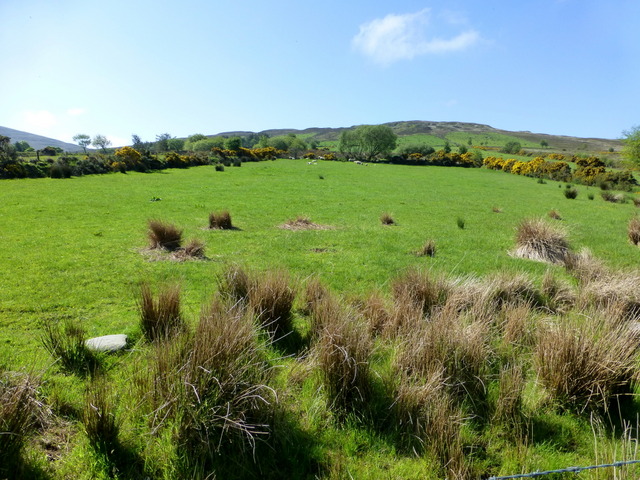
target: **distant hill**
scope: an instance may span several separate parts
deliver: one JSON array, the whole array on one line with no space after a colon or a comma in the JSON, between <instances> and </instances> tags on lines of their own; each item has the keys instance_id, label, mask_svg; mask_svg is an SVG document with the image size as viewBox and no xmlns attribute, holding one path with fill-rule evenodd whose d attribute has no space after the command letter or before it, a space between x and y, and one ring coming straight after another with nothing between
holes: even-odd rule
<instances>
[{"instance_id":1,"label":"distant hill","mask_svg":"<svg viewBox=\"0 0 640 480\"><path fill-rule=\"evenodd\" d=\"M11 138L11 143L15 143L19 141L25 141L33 148L37 150L44 148L48 146L57 147L67 152L82 152L83 150L80 146L54 139L9 128L0 126L0 135L1 135Z\"/></svg>"},{"instance_id":2,"label":"distant hill","mask_svg":"<svg viewBox=\"0 0 640 480\"><path fill-rule=\"evenodd\" d=\"M569 152L601 152L610 150L619 151L622 147L622 142L616 139L586 138L535 133L524 131L512 131L496 129L488 125L462 122L407 121L385 123L400 137L418 134L431 135L437 137L444 138L452 134L495 135L505 135L519 139L523 141L538 144L543 141L553 150L565 150ZM232 132L224 132L217 135L225 136L246 136L254 134L265 134L271 137L290 134L305 135L306 140L327 141L337 141L343 130L356 127L331 128L308 128L303 130L291 129L272 129L259 132L236 131Z\"/></svg>"}]
</instances>

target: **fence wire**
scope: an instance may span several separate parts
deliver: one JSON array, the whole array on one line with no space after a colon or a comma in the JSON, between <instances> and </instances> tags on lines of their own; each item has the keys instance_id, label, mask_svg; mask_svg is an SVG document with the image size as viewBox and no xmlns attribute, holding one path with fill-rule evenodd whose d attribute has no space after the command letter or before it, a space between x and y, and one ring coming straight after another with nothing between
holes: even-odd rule
<instances>
[{"instance_id":1,"label":"fence wire","mask_svg":"<svg viewBox=\"0 0 640 480\"><path fill-rule=\"evenodd\" d=\"M502 480L524 478L531 478L556 473L579 473L583 471L601 468L621 467L623 466L640 463L640 460L631 460L629 461L621 461L608 464L604 464L579 467L569 467L561 469L535 472L524 474L519 474L504 476L492 476L486 480Z\"/></svg>"}]
</instances>

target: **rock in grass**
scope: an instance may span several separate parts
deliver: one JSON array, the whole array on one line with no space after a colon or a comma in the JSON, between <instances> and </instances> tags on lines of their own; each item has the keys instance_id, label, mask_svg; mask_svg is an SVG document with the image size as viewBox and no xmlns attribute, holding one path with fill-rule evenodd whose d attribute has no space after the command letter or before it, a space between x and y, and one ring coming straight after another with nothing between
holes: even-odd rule
<instances>
[{"instance_id":1,"label":"rock in grass","mask_svg":"<svg viewBox=\"0 0 640 480\"><path fill-rule=\"evenodd\" d=\"M88 349L99 352L115 352L124 349L127 344L127 335L123 334L113 334L104 336L96 337L86 340L85 344Z\"/></svg>"}]
</instances>

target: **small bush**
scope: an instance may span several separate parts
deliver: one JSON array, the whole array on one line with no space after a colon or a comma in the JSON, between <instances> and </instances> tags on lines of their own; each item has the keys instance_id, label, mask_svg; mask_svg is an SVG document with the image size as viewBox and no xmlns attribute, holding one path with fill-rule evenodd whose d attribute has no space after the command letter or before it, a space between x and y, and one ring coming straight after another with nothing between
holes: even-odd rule
<instances>
[{"instance_id":1,"label":"small bush","mask_svg":"<svg viewBox=\"0 0 640 480\"><path fill-rule=\"evenodd\" d=\"M86 333L84 329L77 321L70 320L66 320L62 322L43 322L43 334L41 341L44 347L61 365L63 370L74 373L83 374L93 373L98 366L98 360L94 353L86 347L85 340Z\"/></svg>"},{"instance_id":2,"label":"small bush","mask_svg":"<svg viewBox=\"0 0 640 480\"><path fill-rule=\"evenodd\" d=\"M589 200L594 200L595 196L594 194L590 192L587 196Z\"/></svg>"},{"instance_id":3,"label":"small bush","mask_svg":"<svg viewBox=\"0 0 640 480\"><path fill-rule=\"evenodd\" d=\"M423 256L434 257L436 252L436 245L434 240L430 239L431 240L427 240L425 244L416 253L417 256Z\"/></svg>"},{"instance_id":4,"label":"small bush","mask_svg":"<svg viewBox=\"0 0 640 480\"><path fill-rule=\"evenodd\" d=\"M460 217L458 217L456 221L456 223L459 229L464 229L465 227L465 222L464 218Z\"/></svg>"},{"instance_id":5,"label":"small bush","mask_svg":"<svg viewBox=\"0 0 640 480\"><path fill-rule=\"evenodd\" d=\"M182 230L171 224L156 220L150 220L148 223L148 236L150 243L150 248L155 249L163 249L171 251L174 251L180 248L182 240Z\"/></svg>"},{"instance_id":6,"label":"small bush","mask_svg":"<svg viewBox=\"0 0 640 480\"><path fill-rule=\"evenodd\" d=\"M140 290L140 294L138 306L140 317L140 327L146 339L150 341L162 340L175 335L186 328L181 312L180 289L179 285L172 285L166 286L159 291L157 299L155 299L148 283L142 283Z\"/></svg>"},{"instance_id":7,"label":"small bush","mask_svg":"<svg viewBox=\"0 0 640 480\"><path fill-rule=\"evenodd\" d=\"M546 262L555 263L564 263L569 253L569 246L567 241L565 232L554 226L552 226L541 219L529 219L521 221L517 228L516 235L516 250L512 253L517 257Z\"/></svg>"},{"instance_id":8,"label":"small bush","mask_svg":"<svg viewBox=\"0 0 640 480\"><path fill-rule=\"evenodd\" d=\"M215 171L222 172L225 170L225 166L222 164L216 164L215 167Z\"/></svg>"},{"instance_id":9,"label":"small bush","mask_svg":"<svg viewBox=\"0 0 640 480\"><path fill-rule=\"evenodd\" d=\"M577 198L578 194L578 190L574 188L566 188L563 193L564 193L565 198L569 199L573 199Z\"/></svg>"},{"instance_id":10,"label":"small bush","mask_svg":"<svg viewBox=\"0 0 640 480\"><path fill-rule=\"evenodd\" d=\"M295 291L290 285L289 275L283 271L271 271L253 279L250 284L249 295L249 304L260 323L275 339L292 332L292 317L291 312L295 296Z\"/></svg>"},{"instance_id":11,"label":"small bush","mask_svg":"<svg viewBox=\"0 0 640 480\"><path fill-rule=\"evenodd\" d=\"M629 221L628 228L628 236L631 243L635 245L640 246L640 217L636 216Z\"/></svg>"},{"instance_id":12,"label":"small bush","mask_svg":"<svg viewBox=\"0 0 640 480\"><path fill-rule=\"evenodd\" d=\"M216 229L229 230L233 228L231 217L229 212L225 210L220 212L213 212L209 214L209 229Z\"/></svg>"},{"instance_id":13,"label":"small bush","mask_svg":"<svg viewBox=\"0 0 640 480\"><path fill-rule=\"evenodd\" d=\"M395 223L395 221L392 216L388 213L383 213L380 218L381 223L384 225L394 225Z\"/></svg>"},{"instance_id":14,"label":"small bush","mask_svg":"<svg viewBox=\"0 0 640 480\"><path fill-rule=\"evenodd\" d=\"M634 206L639 207L640 209L640 197L633 197L632 199Z\"/></svg>"}]
</instances>

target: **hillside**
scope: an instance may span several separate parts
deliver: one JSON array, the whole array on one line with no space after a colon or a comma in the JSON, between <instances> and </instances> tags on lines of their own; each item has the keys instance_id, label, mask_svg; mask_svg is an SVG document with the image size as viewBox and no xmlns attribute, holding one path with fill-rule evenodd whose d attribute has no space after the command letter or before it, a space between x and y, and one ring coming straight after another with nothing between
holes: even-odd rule
<instances>
[{"instance_id":1,"label":"hillside","mask_svg":"<svg viewBox=\"0 0 640 480\"><path fill-rule=\"evenodd\" d=\"M77 145L46 137L22 131L0 126L0 135L6 136L11 139L11 143L15 143L19 141L26 141L33 148L37 150L50 146L60 148L67 152L81 152L82 148Z\"/></svg>"},{"instance_id":2,"label":"hillside","mask_svg":"<svg viewBox=\"0 0 640 480\"><path fill-rule=\"evenodd\" d=\"M622 146L622 141L614 139L588 138L554 135L524 131L512 131L497 129L488 125L463 122L404 121L385 123L400 137L418 134L444 138L469 134L473 137L474 142L482 136L486 136L488 141L495 135L505 135L519 139L524 143L540 144L544 140L550 148L558 150L593 152L609 151L611 148L618 152ZM309 140L322 141L337 141L342 131L349 127L340 128L309 128L301 130L295 129L271 129L258 132L236 131L219 133L218 135L227 136L245 136L253 134L275 136L291 134L303 135Z\"/></svg>"}]
</instances>

